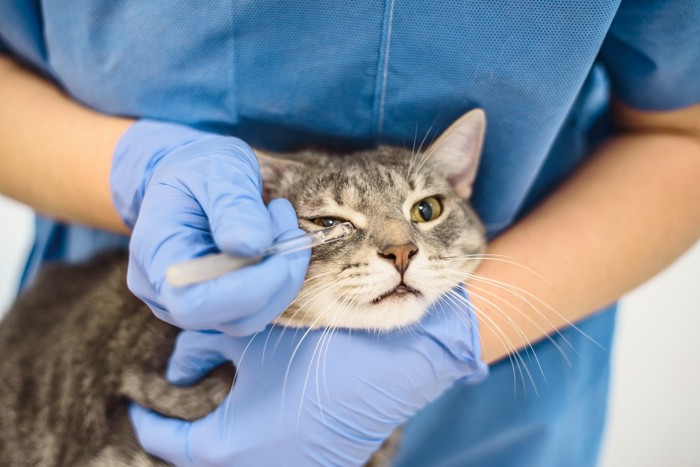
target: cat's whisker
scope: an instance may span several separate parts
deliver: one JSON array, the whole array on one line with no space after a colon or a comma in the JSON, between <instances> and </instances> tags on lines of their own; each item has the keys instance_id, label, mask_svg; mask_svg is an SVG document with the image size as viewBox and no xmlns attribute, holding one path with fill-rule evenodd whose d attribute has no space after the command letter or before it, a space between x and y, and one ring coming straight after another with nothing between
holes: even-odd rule
<instances>
[{"instance_id":1,"label":"cat's whisker","mask_svg":"<svg viewBox=\"0 0 700 467\"><path fill-rule=\"evenodd\" d=\"M438 117L436 117L433 121L428 129L425 134L416 152L417 157L420 158L418 167L415 168L412 173L408 173L411 177L414 173L418 173L420 171L420 167L424 164L424 160L426 159L425 153L422 152L423 146L428 136L430 135ZM436 136L437 135L433 135L430 143L429 144L429 149L432 149L433 143Z\"/></svg>"},{"instance_id":2,"label":"cat's whisker","mask_svg":"<svg viewBox=\"0 0 700 467\"><path fill-rule=\"evenodd\" d=\"M470 254L446 256L441 257L441 259L449 260L460 259L471 259L483 261L497 261L507 263L523 269L533 274L549 285L552 285L549 280L527 265L511 257L503 255L495 255L483 253L479 254Z\"/></svg>"},{"instance_id":3,"label":"cat's whisker","mask_svg":"<svg viewBox=\"0 0 700 467\"><path fill-rule=\"evenodd\" d=\"M495 293L477 285L473 282L480 282L477 278L471 276L469 287L479 290L502 301L531 324L554 345L566 361L567 365L572 365L565 351L556 341L552 336L552 333L545 329L533 319L523 310L509 301ZM564 336L542 312L538 310L536 306L524 297L501 284L493 283L488 283L498 288L514 295L526 303L530 309L531 309L545 320L551 329L555 329L554 333L560 337L573 352L580 356L577 350L569 340Z\"/></svg>"},{"instance_id":4,"label":"cat's whisker","mask_svg":"<svg viewBox=\"0 0 700 467\"><path fill-rule=\"evenodd\" d=\"M334 316L329 321L324 330L324 334L320 341L320 347L317 360L315 376L315 383L316 395L322 419L325 422L319 379L319 374L321 371L321 361L323 361L325 365L324 344L326 347L330 344L330 340L332 336L334 327L334 323L338 315L343 313L339 312L342 307L335 311ZM325 366L323 369L325 373ZM327 394L327 387L326 392Z\"/></svg>"},{"instance_id":5,"label":"cat's whisker","mask_svg":"<svg viewBox=\"0 0 700 467\"><path fill-rule=\"evenodd\" d=\"M325 293L330 289L331 289L333 284L339 280L337 280L332 283L319 283L301 292L289 305L285 310L286 314L292 313L290 319L296 318L296 315L304 310L306 304L315 300L319 296Z\"/></svg>"},{"instance_id":6,"label":"cat's whisker","mask_svg":"<svg viewBox=\"0 0 700 467\"><path fill-rule=\"evenodd\" d=\"M285 313L292 308L296 304L304 300L309 296L311 291L320 289L319 295L335 287L333 287L339 280L333 281L335 282L328 283L320 281L308 287L302 288L301 292L294 298L281 314ZM283 326L279 321L275 320L271 325L270 331L276 327L283 327L282 331L278 338L274 348L276 348L288 328ZM334 274L333 270L328 272L320 273L305 279L304 283L314 280L320 277L328 276ZM263 350L263 358L266 351L269 339L272 333L270 332L266 340ZM304 307L300 305L292 314L292 320ZM294 328L296 332L300 328Z\"/></svg>"},{"instance_id":7,"label":"cat's whisker","mask_svg":"<svg viewBox=\"0 0 700 467\"><path fill-rule=\"evenodd\" d=\"M413 144L411 154L405 175L405 180L409 180L414 159L416 152L416 142L417 136L418 122L416 122L416 124L414 134Z\"/></svg>"},{"instance_id":8,"label":"cat's whisker","mask_svg":"<svg viewBox=\"0 0 700 467\"><path fill-rule=\"evenodd\" d=\"M546 339L550 341L562 356L569 367L571 363L563 348L558 344L554 338L550 335L524 312L510 302L488 290L477 286L471 283L469 287L501 301L515 312L522 316L535 327L544 335L546 335ZM486 298L482 295L470 290L470 294L478 298L494 308L509 319L512 323L512 320L505 311ZM520 332L520 333L527 343L527 346L530 348L537 359L535 350L530 341L526 337L524 333ZM567 342L567 343L575 353L576 349L571 344ZM542 375L546 383L546 377L543 372Z\"/></svg>"},{"instance_id":9,"label":"cat's whisker","mask_svg":"<svg viewBox=\"0 0 700 467\"><path fill-rule=\"evenodd\" d=\"M438 144L433 144L435 139L436 135L435 135L429 146L427 152L423 153L419 165L415 168L414 173L419 173L423 168L427 162L433 159L432 156L447 140L438 141ZM432 130L432 124L431 127Z\"/></svg>"},{"instance_id":10,"label":"cat's whisker","mask_svg":"<svg viewBox=\"0 0 700 467\"><path fill-rule=\"evenodd\" d=\"M504 316L508 322L517 333L520 339L520 345L517 347L524 349L525 353L531 361L530 355L533 357L546 385L548 382L535 349L530 341L518 325L509 315L509 314L498 305L484 296L470 289L470 294L490 306ZM569 361L567 357L558 345L550 338L567 362L568 364ZM485 314L483 310L479 310L482 316ZM537 389L533 381L533 386L537 394Z\"/></svg>"},{"instance_id":11,"label":"cat's whisker","mask_svg":"<svg viewBox=\"0 0 700 467\"><path fill-rule=\"evenodd\" d=\"M514 385L514 396L517 396L517 377L520 376L523 386L525 385L524 375L520 366L521 364L518 358L514 356L514 352L510 349L507 355L511 368ZM509 349L509 347L502 336L504 333L498 326L488 320L480 322L480 326L483 326L491 330L504 348ZM473 306L474 313L478 315L481 311L478 306ZM486 350L486 346L484 344L484 350Z\"/></svg>"},{"instance_id":12,"label":"cat's whisker","mask_svg":"<svg viewBox=\"0 0 700 467\"><path fill-rule=\"evenodd\" d=\"M326 369L327 353L330 346L333 335L337 327L336 323L341 321L345 313L349 308L349 303L344 302L337 310L327 327L329 330L325 340L325 351L322 344L319 356L319 361L322 358L323 363L322 369L320 364L317 366L316 379L316 384L317 396L322 415L323 417L323 412L320 392L319 383L319 368L322 370L325 392L327 397L330 397L326 376Z\"/></svg>"},{"instance_id":13,"label":"cat's whisker","mask_svg":"<svg viewBox=\"0 0 700 467\"><path fill-rule=\"evenodd\" d=\"M298 314L302 312L306 313L305 308L319 297L325 294L330 294L341 285L342 281L341 279L335 279L333 282L327 283L320 282L312 287L312 289L307 291L302 291L297 298L302 295L305 295L299 300L297 300L297 308L289 318L289 321L294 322ZM284 328L282 334L283 334L287 328Z\"/></svg>"},{"instance_id":14,"label":"cat's whisker","mask_svg":"<svg viewBox=\"0 0 700 467\"><path fill-rule=\"evenodd\" d=\"M341 299L340 295L336 294L333 294L333 291L340 286L340 281L336 280L325 288L321 290L317 291L312 300L314 300L318 297L326 293L333 298L331 302L324 305L324 307L313 322L305 325L306 331L302 338L302 342L307 333L311 330L316 329L316 325L324 316L326 311L332 307L337 301ZM282 333L289 328L283 329ZM304 328L294 328L298 330ZM300 345L301 341L297 344Z\"/></svg>"},{"instance_id":15,"label":"cat's whisker","mask_svg":"<svg viewBox=\"0 0 700 467\"><path fill-rule=\"evenodd\" d=\"M273 329L277 326L277 323L273 322L270 326L269 330L265 339L265 343L264 343L261 357L262 361L263 363L267 352L267 349L270 338L272 334Z\"/></svg>"},{"instance_id":16,"label":"cat's whisker","mask_svg":"<svg viewBox=\"0 0 700 467\"><path fill-rule=\"evenodd\" d=\"M323 410L323 406L318 385L318 374L323 344L328 334L330 327L328 323L324 328L319 339L314 348L307 371L298 409L297 421L297 425L300 424L304 398L306 391L310 374L315 360L316 372L316 395L322 421L325 425L325 418Z\"/></svg>"},{"instance_id":17,"label":"cat's whisker","mask_svg":"<svg viewBox=\"0 0 700 467\"><path fill-rule=\"evenodd\" d=\"M503 347L509 350L507 354L511 367L513 383L514 398L517 394L517 378L519 375L524 389L526 388L525 377L521 367L522 364L514 351L505 340L505 335L504 331L490 319L488 319L484 322L483 320L480 324L492 330ZM473 309L475 313L479 314L481 311L476 305ZM523 390L526 394L526 389Z\"/></svg>"},{"instance_id":18,"label":"cat's whisker","mask_svg":"<svg viewBox=\"0 0 700 467\"><path fill-rule=\"evenodd\" d=\"M603 346L550 305L535 295L528 291L519 287L479 275L475 273L466 273L459 271L462 274L469 274L470 278L490 283L495 286L500 286L525 302L536 312L545 319L550 326L555 329L557 334L578 354L576 350L559 330L540 310L522 295L526 295L539 303L565 322L565 324L579 332L585 338L603 350L607 350ZM552 285L551 281L546 278L533 269L522 263L510 257L503 255L498 255L485 254L481 255L459 255L442 257L445 259L479 259L482 261L501 261L524 269L534 274L548 285Z\"/></svg>"},{"instance_id":19,"label":"cat's whisker","mask_svg":"<svg viewBox=\"0 0 700 467\"><path fill-rule=\"evenodd\" d=\"M585 338L603 350L607 350L602 345L572 322L550 305L535 295L528 291L519 287L473 273L469 273L470 280L476 280L491 284L495 286L501 285L510 291L514 295L532 306L533 310L543 317L552 328L565 339L557 327L533 304L526 299L523 295L527 296L543 306L563 321L565 325L572 328L581 334Z\"/></svg>"},{"instance_id":20,"label":"cat's whisker","mask_svg":"<svg viewBox=\"0 0 700 467\"><path fill-rule=\"evenodd\" d=\"M420 173L425 165L429 159L432 153L431 151L423 153L419 153L418 158L417 157L418 162L416 166L415 166L413 170L414 174L416 174Z\"/></svg>"},{"instance_id":21,"label":"cat's whisker","mask_svg":"<svg viewBox=\"0 0 700 467\"><path fill-rule=\"evenodd\" d=\"M476 313L481 315L480 319L484 318L494 327L490 327L493 331L498 330L498 335L502 336L501 342L505 348L509 349L509 357L512 356L518 364L517 364L523 386L523 390L527 393L527 387L525 381L525 375L530 382L536 395L540 395L533 376L529 368L522 355L518 352L516 347L508 336L496 322L481 310L474 306L474 304L462 296L457 294L453 291L450 291L449 296L471 309ZM519 330L516 324L515 326L516 330Z\"/></svg>"},{"instance_id":22,"label":"cat's whisker","mask_svg":"<svg viewBox=\"0 0 700 467\"><path fill-rule=\"evenodd\" d=\"M305 294L309 293L310 291L323 286L327 284L322 281L316 279L323 277L334 274L334 271L329 271L327 272L318 274L314 276L305 279L300 293L292 300L288 306L288 308L303 298Z\"/></svg>"},{"instance_id":23,"label":"cat's whisker","mask_svg":"<svg viewBox=\"0 0 700 467\"><path fill-rule=\"evenodd\" d=\"M319 316L305 329L304 333L299 341L296 345L290 357L285 374L283 382L282 401L286 400L286 390L290 372L294 359L302 344L306 338L314 329L316 324L320 321L324 314L319 314Z\"/></svg>"},{"instance_id":24,"label":"cat's whisker","mask_svg":"<svg viewBox=\"0 0 700 467\"><path fill-rule=\"evenodd\" d=\"M468 314L462 313L464 311L460 307L461 303L455 300L455 298L448 293L444 298L453 305L457 308L452 308L452 312L453 311L457 312L458 317L464 326L467 331L470 331L473 327L477 325ZM466 317L467 321L465 321L461 318ZM473 310L473 307L468 307Z\"/></svg>"},{"instance_id":25,"label":"cat's whisker","mask_svg":"<svg viewBox=\"0 0 700 467\"><path fill-rule=\"evenodd\" d=\"M424 159L424 163L419 167L419 171L420 170L426 169L427 172L431 172L434 169L439 166L439 161L435 161L431 156L435 151L443 143L440 142L435 149L431 147L429 152L425 155ZM430 161L430 164L427 163Z\"/></svg>"},{"instance_id":26,"label":"cat's whisker","mask_svg":"<svg viewBox=\"0 0 700 467\"><path fill-rule=\"evenodd\" d=\"M326 347L323 358L323 380L326 397L330 398L331 394L329 388L327 377L327 365L328 351L331 344L330 340L339 329L339 325L334 323L333 327L331 329L330 336L328 341ZM337 321L340 322L345 314L346 308L338 317Z\"/></svg>"},{"instance_id":27,"label":"cat's whisker","mask_svg":"<svg viewBox=\"0 0 700 467\"><path fill-rule=\"evenodd\" d=\"M470 295L480 299L485 303L491 306L502 314L510 323L514 327L520 338L522 346L527 349L529 347L534 354L534 349L531 344L529 340L525 334L520 328L514 320L498 305L492 301L481 295L471 290L469 292ZM470 283L469 287L479 289L479 288ZM515 308L510 302L504 301L509 305L515 309ZM473 302L466 300L464 301L470 303L473 307ZM488 292L481 288L480 291L488 293ZM494 296L494 293L489 295ZM539 366L539 360L538 363Z\"/></svg>"},{"instance_id":28,"label":"cat's whisker","mask_svg":"<svg viewBox=\"0 0 700 467\"><path fill-rule=\"evenodd\" d=\"M226 399L224 410L224 418L227 415L229 408L231 400L231 395L237 379L238 379L239 372L242 367L244 359L251 345L256 338L263 330L255 333L251 336L242 353L238 361L239 362L235 362L235 368L236 368L233 380L231 389ZM268 337L272 329L271 327L269 330Z\"/></svg>"},{"instance_id":29,"label":"cat's whisker","mask_svg":"<svg viewBox=\"0 0 700 467\"><path fill-rule=\"evenodd\" d=\"M478 323L474 322L470 316L464 312L463 307L466 304L464 303L456 299L457 295L454 291L450 291L451 293L446 294L443 299L447 300L453 307L451 311L456 312L461 321L462 316L465 316L468 321L468 323L462 319L462 323L467 331L471 333L474 327L478 326ZM467 308L474 311L474 307L472 303L467 304ZM501 343L505 346L505 341Z\"/></svg>"},{"instance_id":30,"label":"cat's whisker","mask_svg":"<svg viewBox=\"0 0 700 467\"><path fill-rule=\"evenodd\" d=\"M526 364L517 353L512 343L506 334L498 324L493 321L490 317L486 316L486 320L479 323L485 326L493 331L496 337L504 348L508 349L508 358L510 362L513 375L514 385L514 394L517 394L517 375L520 375L521 381L526 392L525 377L521 366ZM455 302L455 292L451 290L445 296L454 304ZM471 303L470 303L465 305L469 307L477 314L481 313L481 311L478 307ZM464 303L456 302L464 306Z\"/></svg>"},{"instance_id":31,"label":"cat's whisker","mask_svg":"<svg viewBox=\"0 0 700 467\"><path fill-rule=\"evenodd\" d=\"M491 285L511 294L524 302L533 311L543 318L549 326L567 345L575 354L580 355L576 349L557 327L553 324L549 318L543 313L529 300L516 290L511 285L473 273L469 273L445 268L442 272L449 272L466 279L470 283L470 287L476 287L475 282L482 282ZM551 333L546 331L521 309L502 297L497 297L526 319L545 335L546 335L548 340L555 344L569 365L571 363L566 354L550 335ZM546 303L538 299L542 304ZM492 296L496 297L498 295L494 294ZM583 335L583 332L579 330Z\"/></svg>"},{"instance_id":32,"label":"cat's whisker","mask_svg":"<svg viewBox=\"0 0 700 467\"><path fill-rule=\"evenodd\" d=\"M308 308L312 308L313 303L317 301L321 297L326 296L332 296L336 290L342 288L343 284L341 280L337 280L333 282L315 290L314 293L310 294L299 303L298 307L289 318L289 322L295 322L297 319L297 315L301 312L308 315ZM298 320L300 321L304 321L304 315Z\"/></svg>"},{"instance_id":33,"label":"cat's whisker","mask_svg":"<svg viewBox=\"0 0 700 467\"><path fill-rule=\"evenodd\" d=\"M306 374L299 405L298 412L298 418L297 423L300 423L304 399L308 384L309 377L316 358L316 365L317 371L320 364L320 355L319 348L322 348L322 344L327 335L327 332L330 326L327 324L321 334L321 336L316 345L310 359ZM327 310L333 309L334 306L340 297L336 297L319 315L317 321L325 314ZM320 398L320 392L317 390L317 395L322 419L323 417L323 413L322 404ZM286 387L286 376L285 378L285 389ZM297 344L300 345L301 341Z\"/></svg>"},{"instance_id":34,"label":"cat's whisker","mask_svg":"<svg viewBox=\"0 0 700 467\"><path fill-rule=\"evenodd\" d=\"M430 161L432 155L438 147L440 147L444 142L440 142L437 145L433 144L435 139L436 135L434 135L429 145L428 150L424 152L420 152L419 165L415 169L414 173L419 173L428 161Z\"/></svg>"},{"instance_id":35,"label":"cat's whisker","mask_svg":"<svg viewBox=\"0 0 700 467\"><path fill-rule=\"evenodd\" d=\"M527 304L529 308L546 320L549 327L555 329L555 331L569 347L574 352L578 353L574 347L568 340L538 308L533 303L516 291L512 290L508 285L499 281L493 281L473 273L469 273L445 268L442 272L452 273L457 278L465 278L469 283L469 288L475 288L487 293L486 289L478 287L474 282L483 282L505 291L520 299ZM543 328L526 313L511 302L504 298L492 292L487 292L493 297L498 299L525 318L531 324L537 328L543 334L548 334L544 328ZM548 339L557 346L565 359L570 363L568 358L565 353L549 335Z\"/></svg>"},{"instance_id":36,"label":"cat's whisker","mask_svg":"<svg viewBox=\"0 0 700 467\"><path fill-rule=\"evenodd\" d=\"M311 293L320 288L327 286L329 283L325 281L319 280L314 283L307 285L305 284L300 292L291 303L292 304L298 301L302 300ZM341 280L340 278L334 278L332 284Z\"/></svg>"},{"instance_id":37,"label":"cat's whisker","mask_svg":"<svg viewBox=\"0 0 700 467\"><path fill-rule=\"evenodd\" d=\"M309 331L314 329L323 316L321 313L314 321L307 325L308 329L300 327L293 327L295 334L296 338L296 334L303 331L304 333L298 345L301 345L301 343L305 338ZM288 326L284 326L278 338L278 344L284 335L290 327ZM289 364L291 367L291 360ZM325 291L329 291L327 288ZM329 290L332 291L332 288Z\"/></svg>"}]
</instances>

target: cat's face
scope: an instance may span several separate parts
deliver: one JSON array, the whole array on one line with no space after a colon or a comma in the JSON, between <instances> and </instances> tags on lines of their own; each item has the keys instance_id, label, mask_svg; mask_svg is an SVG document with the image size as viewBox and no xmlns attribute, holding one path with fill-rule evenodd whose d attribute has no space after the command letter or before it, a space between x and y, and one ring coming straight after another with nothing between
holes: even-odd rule
<instances>
[{"instance_id":1,"label":"cat's face","mask_svg":"<svg viewBox=\"0 0 700 467\"><path fill-rule=\"evenodd\" d=\"M350 221L356 232L347 240L315 247L305 282L297 300L276 320L281 324L300 327L336 327L375 330L388 330L416 323L438 298L465 280L478 263L477 255L483 251L485 242L482 226L467 202L478 161L485 124L482 111L474 111L462 117L427 150L412 157L412 150L386 147L340 156L311 151L286 156L282 159L259 154L267 197L288 197L296 210L302 230L314 231L337 222Z\"/></svg>"}]
</instances>

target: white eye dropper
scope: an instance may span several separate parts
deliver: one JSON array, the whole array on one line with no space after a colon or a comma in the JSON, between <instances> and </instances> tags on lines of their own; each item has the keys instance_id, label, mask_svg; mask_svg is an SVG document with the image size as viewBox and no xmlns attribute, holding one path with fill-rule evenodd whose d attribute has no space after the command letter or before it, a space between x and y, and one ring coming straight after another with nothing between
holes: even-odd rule
<instances>
[{"instance_id":1,"label":"white eye dropper","mask_svg":"<svg viewBox=\"0 0 700 467\"><path fill-rule=\"evenodd\" d=\"M241 257L223 253L214 254L179 263L169 267L166 272L166 280L175 287L182 287L207 281L244 267L258 263L267 257L279 254L286 255L343 239L349 238L354 233L354 227L349 221L276 243L267 248L261 256L249 257Z\"/></svg>"}]
</instances>

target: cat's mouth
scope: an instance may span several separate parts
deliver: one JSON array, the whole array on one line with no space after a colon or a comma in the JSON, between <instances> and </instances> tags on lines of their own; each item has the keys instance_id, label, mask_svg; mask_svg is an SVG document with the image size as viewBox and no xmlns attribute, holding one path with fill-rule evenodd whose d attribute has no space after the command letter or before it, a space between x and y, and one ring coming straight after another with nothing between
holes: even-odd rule
<instances>
[{"instance_id":1,"label":"cat's mouth","mask_svg":"<svg viewBox=\"0 0 700 467\"><path fill-rule=\"evenodd\" d=\"M404 297L410 295L418 296L422 294L417 290L402 282L393 289L381 295L373 300L372 301L373 304L377 304L386 299L390 297Z\"/></svg>"}]
</instances>

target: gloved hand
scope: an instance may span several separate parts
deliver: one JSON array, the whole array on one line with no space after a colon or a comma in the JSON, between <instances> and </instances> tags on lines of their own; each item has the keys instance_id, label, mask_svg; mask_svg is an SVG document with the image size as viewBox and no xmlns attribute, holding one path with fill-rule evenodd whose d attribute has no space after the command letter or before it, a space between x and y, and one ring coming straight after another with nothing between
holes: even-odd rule
<instances>
[{"instance_id":1,"label":"gloved hand","mask_svg":"<svg viewBox=\"0 0 700 467\"><path fill-rule=\"evenodd\" d=\"M111 179L112 192L116 208L128 226L133 227L127 280L130 290L145 302L160 319L185 329L216 330L239 336L251 334L262 329L278 315L298 293L304 278L310 254L271 257L258 264L201 284L176 289L164 280L166 269L173 264L220 251L246 256L258 255L279 236L289 237L301 234L293 207L285 200L274 200L267 208L261 199L262 184L257 161L250 147L237 138L214 135L178 125L144 120L133 124L121 138L115 150Z\"/></svg>"},{"instance_id":2,"label":"gloved hand","mask_svg":"<svg viewBox=\"0 0 700 467\"><path fill-rule=\"evenodd\" d=\"M420 325L412 329L383 334L336 330L329 332L286 329L275 326L251 338L236 338L220 334L208 334L185 331L179 337L168 370L169 380L179 383L190 383L224 360L231 360L237 366L238 374L232 392L220 407L206 417L192 423L163 417L134 404L129 409L140 442L147 451L179 466L362 465L392 432L397 427L457 382L476 382L485 376L487 368L479 359L480 347L475 318L468 305L463 290L458 290L436 304Z\"/></svg>"}]
</instances>

